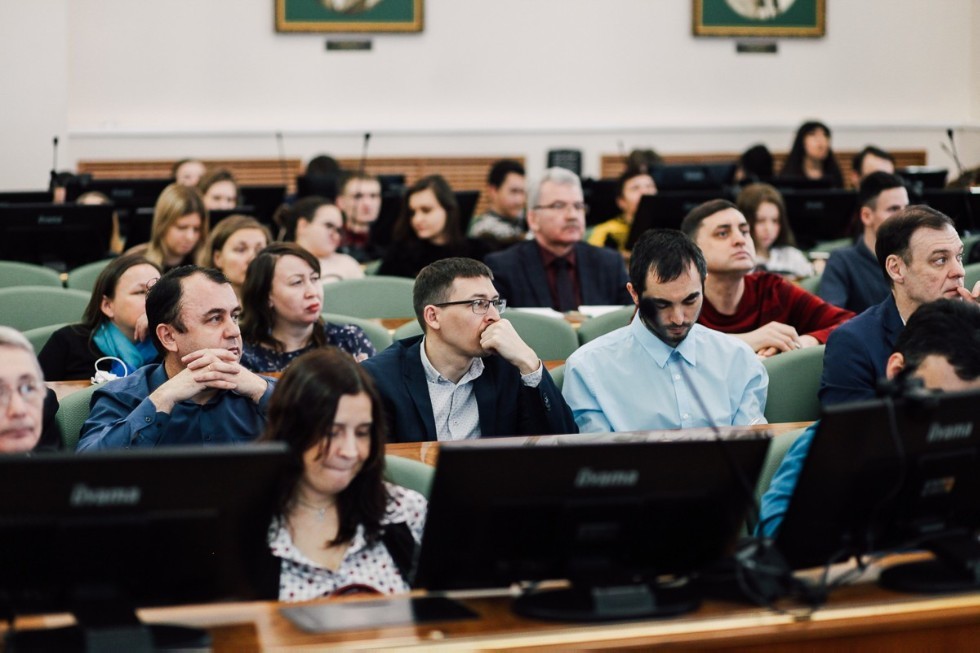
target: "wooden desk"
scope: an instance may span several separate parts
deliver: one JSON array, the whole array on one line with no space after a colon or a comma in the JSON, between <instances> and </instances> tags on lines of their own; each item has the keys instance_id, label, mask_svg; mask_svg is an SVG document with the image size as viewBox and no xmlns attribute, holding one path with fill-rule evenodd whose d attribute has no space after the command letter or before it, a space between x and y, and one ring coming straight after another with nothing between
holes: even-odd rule
<instances>
[{"instance_id":1,"label":"wooden desk","mask_svg":"<svg viewBox=\"0 0 980 653\"><path fill-rule=\"evenodd\" d=\"M413 443L390 443L385 445L385 453L411 459L435 466L438 456L439 442L415 442ZM791 423L767 424L760 424L747 427L727 427L720 429L721 433L749 430L754 431L771 431L774 437L808 427L813 422L793 422ZM557 437L564 438L575 438L574 434L561 436L537 436L506 438L516 441L540 440ZM647 432L667 438L676 437L677 431L664 430ZM687 429L686 432L693 432L702 431L707 435L711 434L711 429ZM595 438L595 434L583 434L583 437Z\"/></svg>"},{"instance_id":2,"label":"wooden desk","mask_svg":"<svg viewBox=\"0 0 980 653\"><path fill-rule=\"evenodd\" d=\"M264 602L191 606L140 610L141 619L150 623L177 623L211 629L215 651L345 648L350 649L483 650L563 650L592 648L745 650L786 653L804 650L863 651L977 650L980 645L980 594L928 597L892 593L867 582L835 590L827 605L809 616L781 615L760 607L713 600L706 601L697 612L672 619L591 625L538 622L512 614L508 597L463 599L481 619L420 626L399 626L325 634L312 634L301 631L277 611L283 604ZM71 623L67 615L19 617L17 628L35 628Z\"/></svg>"},{"instance_id":3,"label":"wooden desk","mask_svg":"<svg viewBox=\"0 0 980 653\"><path fill-rule=\"evenodd\" d=\"M59 402L63 400L67 396L73 393L89 387L92 383L88 380L73 380L71 381L46 381L46 386L54 391Z\"/></svg>"}]
</instances>

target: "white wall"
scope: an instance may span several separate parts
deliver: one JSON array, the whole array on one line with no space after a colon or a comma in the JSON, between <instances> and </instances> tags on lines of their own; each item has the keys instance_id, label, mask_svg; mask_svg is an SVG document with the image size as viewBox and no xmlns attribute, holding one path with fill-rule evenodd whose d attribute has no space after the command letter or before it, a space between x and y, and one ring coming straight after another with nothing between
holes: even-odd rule
<instances>
[{"instance_id":1,"label":"white wall","mask_svg":"<svg viewBox=\"0 0 980 653\"><path fill-rule=\"evenodd\" d=\"M51 128L67 128L66 166L79 159L199 156L276 156L275 131L285 132L287 155L305 158L320 151L349 156L360 152L360 133L372 131L372 154L525 154L532 173L541 169L547 148L573 145L586 151L586 173L596 174L599 155L624 147L653 146L664 152L737 151L759 140L786 150L794 128L803 118L819 117L834 127L835 146L843 150L874 142L889 148L927 148L931 164L949 164L939 147L947 126L957 127L964 163L980 161L980 11L972 0L932 0L924 13L921 3L880 0L829 3L826 39L780 40L778 55L737 55L729 39L695 39L690 35L691 3L686 0L428 0L423 34L375 35L372 53L324 51L325 35L275 34L271 0L171 0L151 4L126 0L41 0L0 7L0 36L15 35L14 61L36 60L49 79L36 102L14 107L15 119L0 124L5 143L9 132L21 139L0 164L0 187L29 187L51 164L27 146L50 138ZM32 47L37 39L5 25L8 13L38 23L60 8L50 51Z\"/></svg>"}]
</instances>

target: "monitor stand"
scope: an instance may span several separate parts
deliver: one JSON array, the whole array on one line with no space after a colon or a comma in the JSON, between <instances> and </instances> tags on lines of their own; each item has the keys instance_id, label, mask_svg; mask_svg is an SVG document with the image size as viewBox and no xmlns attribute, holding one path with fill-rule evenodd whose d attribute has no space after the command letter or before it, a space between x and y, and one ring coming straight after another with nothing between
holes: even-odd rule
<instances>
[{"instance_id":1,"label":"monitor stand","mask_svg":"<svg viewBox=\"0 0 980 653\"><path fill-rule=\"evenodd\" d=\"M693 611L699 607L700 599L692 594L688 587L672 588L658 587L645 583L611 586L575 586L565 589L543 590L526 593L514 600L513 609L519 615L531 618L554 621L596 622L669 617Z\"/></svg>"},{"instance_id":2,"label":"monitor stand","mask_svg":"<svg viewBox=\"0 0 980 653\"><path fill-rule=\"evenodd\" d=\"M967 532L954 534L928 541L923 546L937 555L935 559L919 562L913 562L894 565L882 571L879 577L879 583L882 587L900 592L921 593L948 593L980 590L980 545L975 534Z\"/></svg>"},{"instance_id":3,"label":"monitor stand","mask_svg":"<svg viewBox=\"0 0 980 653\"><path fill-rule=\"evenodd\" d=\"M48 629L12 631L7 634L4 650L8 653L43 651L65 651L106 652L125 651L135 653L163 650L210 649L211 639L209 633L203 629L164 624L147 625L140 622L133 608L114 603L92 602L72 610L79 625Z\"/></svg>"}]
</instances>

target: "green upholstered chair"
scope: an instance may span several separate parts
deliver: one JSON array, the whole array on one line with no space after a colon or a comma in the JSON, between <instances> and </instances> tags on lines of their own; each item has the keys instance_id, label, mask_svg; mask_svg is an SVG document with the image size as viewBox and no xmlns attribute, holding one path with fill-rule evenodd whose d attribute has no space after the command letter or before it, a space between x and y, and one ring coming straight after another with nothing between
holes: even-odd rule
<instances>
[{"instance_id":1,"label":"green upholstered chair","mask_svg":"<svg viewBox=\"0 0 980 653\"><path fill-rule=\"evenodd\" d=\"M382 258L374 261L369 262L364 265L364 271L365 275L370 276L376 276L382 262Z\"/></svg>"},{"instance_id":2,"label":"green upholstered chair","mask_svg":"<svg viewBox=\"0 0 980 653\"><path fill-rule=\"evenodd\" d=\"M80 266L69 271L66 286L71 289L75 289L87 292L91 292L95 285L96 280L103 270L112 259L105 259Z\"/></svg>"},{"instance_id":3,"label":"green upholstered chair","mask_svg":"<svg viewBox=\"0 0 980 653\"><path fill-rule=\"evenodd\" d=\"M360 279L354 279L325 284L323 296L324 307L328 312L364 318L404 318L415 317L412 296L414 281L406 278L385 276L370 276Z\"/></svg>"},{"instance_id":4,"label":"green upholstered chair","mask_svg":"<svg viewBox=\"0 0 980 653\"><path fill-rule=\"evenodd\" d=\"M548 370L554 382L560 391L562 389L565 367L564 363L550 370Z\"/></svg>"},{"instance_id":5,"label":"green upholstered chair","mask_svg":"<svg viewBox=\"0 0 980 653\"><path fill-rule=\"evenodd\" d=\"M818 294L821 279L821 275L814 275L799 280L798 283L799 287L812 294Z\"/></svg>"},{"instance_id":6,"label":"green upholstered chair","mask_svg":"<svg viewBox=\"0 0 980 653\"><path fill-rule=\"evenodd\" d=\"M89 414L92 395L102 384L94 384L69 395L60 400L56 418L62 434L62 439L65 451L74 451L78 443L81 429Z\"/></svg>"},{"instance_id":7,"label":"green upholstered chair","mask_svg":"<svg viewBox=\"0 0 980 653\"><path fill-rule=\"evenodd\" d=\"M42 286L62 288L63 284L58 273L49 267L12 261L0 261L0 288L23 286Z\"/></svg>"},{"instance_id":8,"label":"green upholstered chair","mask_svg":"<svg viewBox=\"0 0 980 653\"><path fill-rule=\"evenodd\" d=\"M385 459L385 466L384 479L390 482L416 491L429 499L435 468L419 461L394 455L386 454Z\"/></svg>"},{"instance_id":9,"label":"green upholstered chair","mask_svg":"<svg viewBox=\"0 0 980 653\"><path fill-rule=\"evenodd\" d=\"M75 323L80 321L90 298L90 293L70 289L41 286L21 286L9 288L0 288L0 324L10 326L23 332L35 328L54 324Z\"/></svg>"},{"instance_id":10,"label":"green upholstered chair","mask_svg":"<svg viewBox=\"0 0 980 653\"><path fill-rule=\"evenodd\" d=\"M769 384L765 415L768 422L773 423L808 421L817 420L820 415L820 405L817 394L823 367L824 345L786 352L764 359L763 363L769 375Z\"/></svg>"},{"instance_id":11,"label":"green upholstered chair","mask_svg":"<svg viewBox=\"0 0 980 653\"><path fill-rule=\"evenodd\" d=\"M27 330L23 333L31 343L36 353L41 351L53 333L67 324L57 324L49 325Z\"/></svg>"},{"instance_id":12,"label":"green upholstered chair","mask_svg":"<svg viewBox=\"0 0 980 653\"><path fill-rule=\"evenodd\" d=\"M980 279L980 263L976 263L965 266L965 273L966 271L965 282L966 288L972 292L974 286Z\"/></svg>"},{"instance_id":13,"label":"green upholstered chair","mask_svg":"<svg viewBox=\"0 0 980 653\"><path fill-rule=\"evenodd\" d=\"M394 341L417 336L422 334L422 330L416 319L412 320L395 329L392 337Z\"/></svg>"},{"instance_id":14,"label":"green upholstered chair","mask_svg":"<svg viewBox=\"0 0 980 653\"><path fill-rule=\"evenodd\" d=\"M362 328L378 352L382 351L392 344L392 337L388 329L377 323L367 319L333 313L324 313L323 318L328 322L341 325L346 324L352 324Z\"/></svg>"},{"instance_id":15,"label":"green upholstered chair","mask_svg":"<svg viewBox=\"0 0 980 653\"><path fill-rule=\"evenodd\" d=\"M853 238L848 237L819 243L809 251L814 252L828 254L836 250L851 246L854 242Z\"/></svg>"},{"instance_id":16,"label":"green upholstered chair","mask_svg":"<svg viewBox=\"0 0 980 653\"><path fill-rule=\"evenodd\" d=\"M635 306L627 306L622 308L594 317L588 319L581 323L578 330L578 337L580 344L584 344L614 330L627 325L631 322L635 310Z\"/></svg>"}]
</instances>

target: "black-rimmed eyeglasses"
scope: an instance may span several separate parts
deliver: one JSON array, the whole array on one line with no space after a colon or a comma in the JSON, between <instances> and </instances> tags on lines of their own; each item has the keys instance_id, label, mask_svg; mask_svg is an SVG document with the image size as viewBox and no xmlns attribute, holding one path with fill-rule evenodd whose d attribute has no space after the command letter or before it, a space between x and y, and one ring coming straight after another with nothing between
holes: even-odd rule
<instances>
[{"instance_id":1,"label":"black-rimmed eyeglasses","mask_svg":"<svg viewBox=\"0 0 980 653\"><path fill-rule=\"evenodd\" d=\"M443 307L457 305L469 305L473 313L479 315L483 315L487 313L491 305L494 306L499 314L503 314L506 308L506 299L495 299L491 300L483 299L474 299L472 300L463 300L434 304L434 306Z\"/></svg>"}]
</instances>

